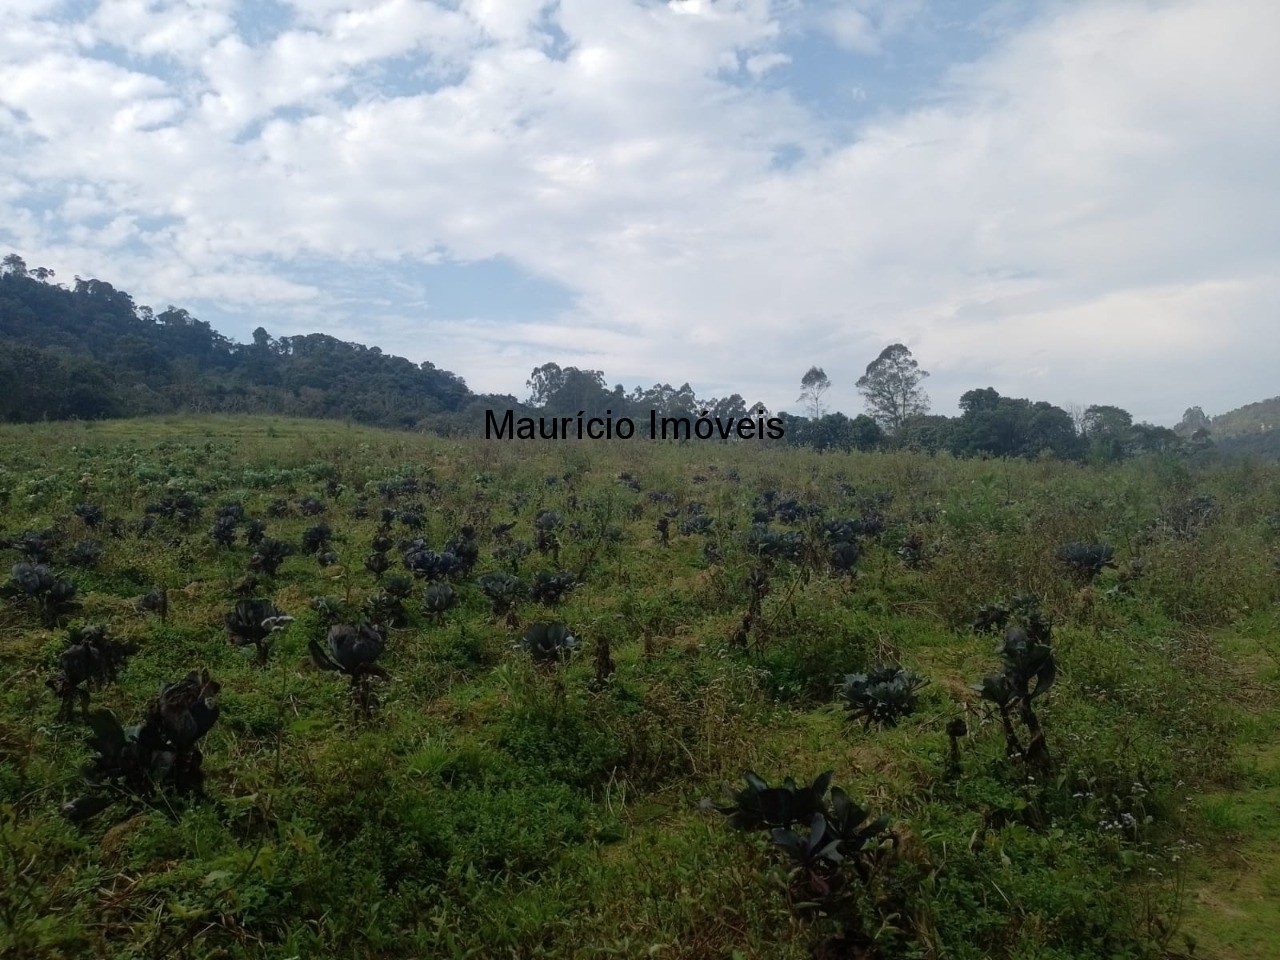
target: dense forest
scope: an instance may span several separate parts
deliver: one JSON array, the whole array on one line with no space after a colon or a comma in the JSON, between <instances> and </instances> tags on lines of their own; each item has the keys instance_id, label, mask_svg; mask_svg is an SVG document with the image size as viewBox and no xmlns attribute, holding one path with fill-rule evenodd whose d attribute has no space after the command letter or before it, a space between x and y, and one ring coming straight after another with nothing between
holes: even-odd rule
<instances>
[{"instance_id":1,"label":"dense forest","mask_svg":"<svg viewBox=\"0 0 1280 960\"><path fill-rule=\"evenodd\" d=\"M738 418L764 408L736 393L726 397L698 397L691 385L609 386L603 372L547 362L530 373L527 398L473 394L462 378L429 362L417 363L323 334L275 337L259 326L248 345L229 340L179 306L156 312L104 280L75 278L71 288L55 282L53 270L29 267L20 255L8 254L0 267L0 382L0 422L118 418L178 412L265 413L348 420L382 427L426 429L445 435L482 434L485 409L498 408L552 416L647 416L651 409L663 416ZM869 364L858 385L869 411L854 417L827 411L822 399L831 381L815 366L801 380L800 401L809 416L780 414L785 430L783 443L825 450L905 449L962 456L1038 458L1111 462L1151 453L1280 456L1280 397L1213 418L1192 406L1175 429L1137 422L1122 408L1102 404L1071 412L1047 402L1003 396L991 387L970 390L960 397L960 416L932 415L920 383L927 375L902 344L893 344Z\"/></svg>"},{"instance_id":2,"label":"dense forest","mask_svg":"<svg viewBox=\"0 0 1280 960\"><path fill-rule=\"evenodd\" d=\"M417 364L370 347L319 334L273 338L260 326L249 345L231 341L185 310L171 305L160 313L136 304L130 295L101 280L76 278L71 288L52 283L49 270L27 270L20 258L9 256L0 279L0 378L7 386L0 398L0 421L23 422L51 419L97 419L174 412L270 412L320 418L348 418L363 423L393 427L415 427L430 415L459 410L474 398L462 379L427 362Z\"/></svg>"}]
</instances>

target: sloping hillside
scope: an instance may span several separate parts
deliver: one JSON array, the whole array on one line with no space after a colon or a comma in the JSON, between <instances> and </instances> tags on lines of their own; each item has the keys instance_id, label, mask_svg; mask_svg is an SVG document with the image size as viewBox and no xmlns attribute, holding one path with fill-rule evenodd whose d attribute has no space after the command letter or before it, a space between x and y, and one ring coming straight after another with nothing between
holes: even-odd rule
<instances>
[{"instance_id":1,"label":"sloping hillside","mask_svg":"<svg viewBox=\"0 0 1280 960\"><path fill-rule=\"evenodd\" d=\"M1232 456L1252 455L1272 459L1280 459L1280 396L1247 405L1213 418L1210 430L1216 448L1225 455Z\"/></svg>"},{"instance_id":2,"label":"sloping hillside","mask_svg":"<svg viewBox=\"0 0 1280 960\"><path fill-rule=\"evenodd\" d=\"M1227 438L1268 433L1280 429L1280 396L1249 404L1212 418L1211 432L1216 438Z\"/></svg>"},{"instance_id":3,"label":"sloping hillside","mask_svg":"<svg viewBox=\"0 0 1280 960\"><path fill-rule=\"evenodd\" d=\"M77 278L72 288L53 283L47 270L31 270L8 257L0 279L0 379L7 387L0 399L0 421L27 422L49 419L122 417L179 412L275 413L311 417L351 419L369 425L412 428L426 417L459 411L476 399L460 377L426 362L417 364L378 349L320 334L274 338L259 326L251 344L237 344L178 306L155 312L103 280Z\"/></svg>"}]
</instances>

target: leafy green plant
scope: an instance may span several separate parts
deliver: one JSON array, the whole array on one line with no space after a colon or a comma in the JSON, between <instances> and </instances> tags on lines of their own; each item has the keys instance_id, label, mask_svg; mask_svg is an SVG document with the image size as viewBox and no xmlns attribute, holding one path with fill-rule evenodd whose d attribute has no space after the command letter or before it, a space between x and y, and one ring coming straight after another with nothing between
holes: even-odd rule
<instances>
[{"instance_id":1,"label":"leafy green plant","mask_svg":"<svg viewBox=\"0 0 1280 960\"><path fill-rule=\"evenodd\" d=\"M990 603L980 607L972 622L971 628L976 633L999 632L1007 626L1011 613L1007 607L996 603Z\"/></svg>"},{"instance_id":2,"label":"leafy green plant","mask_svg":"<svg viewBox=\"0 0 1280 960\"><path fill-rule=\"evenodd\" d=\"M860 549L856 542L846 541L838 541L830 546L829 565L833 571L841 574L848 575L853 573L860 555Z\"/></svg>"},{"instance_id":3,"label":"leafy green plant","mask_svg":"<svg viewBox=\"0 0 1280 960\"><path fill-rule=\"evenodd\" d=\"M407 599L413 590L414 581L409 577L397 574L386 578L382 584L382 590L389 596L402 600Z\"/></svg>"},{"instance_id":4,"label":"leafy green plant","mask_svg":"<svg viewBox=\"0 0 1280 960\"><path fill-rule=\"evenodd\" d=\"M150 612L156 614L160 619L162 623L167 621L168 611L168 593L163 587L157 587L135 600L135 609L139 612Z\"/></svg>"},{"instance_id":5,"label":"leafy green plant","mask_svg":"<svg viewBox=\"0 0 1280 960\"><path fill-rule=\"evenodd\" d=\"M786 778L781 786L772 787L756 773L749 771L745 775L746 787L740 790L724 789L732 802L726 805L718 805L706 798L702 803L703 809L711 809L728 817L729 825L738 830L752 830L768 827L788 828L800 822L807 822L822 809L822 802L830 785L833 771L822 773L808 786L798 787L792 777Z\"/></svg>"},{"instance_id":6,"label":"leafy green plant","mask_svg":"<svg viewBox=\"0 0 1280 960\"><path fill-rule=\"evenodd\" d=\"M266 532L267 528L264 521L257 519L251 519L245 523L243 534L246 545L253 547L258 547L266 538Z\"/></svg>"},{"instance_id":7,"label":"leafy green plant","mask_svg":"<svg viewBox=\"0 0 1280 960\"><path fill-rule=\"evenodd\" d=\"M1091 582L1099 576L1105 568L1115 568L1114 549L1111 545L1103 543L1086 543L1073 541L1060 545L1055 556L1078 578L1086 582Z\"/></svg>"},{"instance_id":8,"label":"leafy green plant","mask_svg":"<svg viewBox=\"0 0 1280 960\"><path fill-rule=\"evenodd\" d=\"M255 649L257 661L262 664L268 658L270 638L277 632L286 628L295 619L281 612L268 598L255 598L238 601L233 610L224 617L229 642L235 646L242 647L251 646Z\"/></svg>"},{"instance_id":9,"label":"leafy green plant","mask_svg":"<svg viewBox=\"0 0 1280 960\"><path fill-rule=\"evenodd\" d=\"M130 654L136 652L136 646L112 640L105 625L98 625L72 627L68 634L66 647L60 655L60 671L46 681L47 685L61 701L59 719L70 719L75 702L79 702L84 713L88 712L89 692L85 686L106 684L115 681L118 671Z\"/></svg>"},{"instance_id":10,"label":"leafy green plant","mask_svg":"<svg viewBox=\"0 0 1280 960\"><path fill-rule=\"evenodd\" d=\"M249 561L249 570L256 572L260 572L270 577L274 577L283 561L293 552L292 546L286 542L269 538L263 538L258 544Z\"/></svg>"},{"instance_id":11,"label":"leafy green plant","mask_svg":"<svg viewBox=\"0 0 1280 960\"><path fill-rule=\"evenodd\" d=\"M500 564L513 576L518 575L521 562L532 553L532 548L525 540L516 540L505 543L493 551L492 557Z\"/></svg>"},{"instance_id":12,"label":"leafy green plant","mask_svg":"<svg viewBox=\"0 0 1280 960\"><path fill-rule=\"evenodd\" d=\"M409 621L402 597L385 589L367 598L364 608L366 618L371 624L397 628L407 626Z\"/></svg>"},{"instance_id":13,"label":"leafy green plant","mask_svg":"<svg viewBox=\"0 0 1280 960\"><path fill-rule=\"evenodd\" d=\"M771 787L758 775L750 771L745 775L746 787L740 790L724 789L733 802L720 806L705 798L701 803L702 809L717 811L727 817L730 826L741 831L768 830L774 845L787 855L793 885L807 897L827 898L838 891L843 879L837 871L842 863L851 863L861 879L866 880L870 873L869 858L875 848L873 841L887 830L890 820L886 815L872 820L869 812L852 801L843 789L830 787L833 771L825 771L808 786L800 787L789 776L780 787ZM797 825L804 825L808 830L796 831Z\"/></svg>"},{"instance_id":14,"label":"leafy green plant","mask_svg":"<svg viewBox=\"0 0 1280 960\"><path fill-rule=\"evenodd\" d=\"M977 633L1002 633L1011 622L1020 623L1033 639L1039 638L1047 641L1051 631L1051 624L1040 608L1040 600L1034 595L1027 593L1019 593L1006 602L988 603L979 608L972 622L972 630Z\"/></svg>"},{"instance_id":15,"label":"leafy green plant","mask_svg":"<svg viewBox=\"0 0 1280 960\"><path fill-rule=\"evenodd\" d=\"M301 541L303 551L314 554L325 549L331 541L333 534L332 530L328 523L323 521L308 528L303 532Z\"/></svg>"},{"instance_id":16,"label":"leafy green plant","mask_svg":"<svg viewBox=\"0 0 1280 960\"><path fill-rule=\"evenodd\" d=\"M103 547L99 542L92 540L77 540L67 554L67 562L73 566L86 569L96 567L102 555Z\"/></svg>"},{"instance_id":17,"label":"leafy green plant","mask_svg":"<svg viewBox=\"0 0 1280 960\"><path fill-rule=\"evenodd\" d=\"M806 540L803 532L799 530L783 531L773 530L766 525L757 523L752 525L747 534L746 545L748 552L767 563L779 560L797 563L802 557L806 546Z\"/></svg>"},{"instance_id":18,"label":"leafy green plant","mask_svg":"<svg viewBox=\"0 0 1280 960\"><path fill-rule=\"evenodd\" d=\"M550 606L558 604L568 592L578 585L576 578L572 572L563 570L556 572L541 570L534 572L529 588L530 598L535 602Z\"/></svg>"},{"instance_id":19,"label":"leafy green plant","mask_svg":"<svg viewBox=\"0 0 1280 960\"><path fill-rule=\"evenodd\" d=\"M48 624L56 624L78 606L77 589L74 583L57 577L44 564L20 563L13 566L8 583L0 591L1 596L34 606Z\"/></svg>"},{"instance_id":20,"label":"leafy green plant","mask_svg":"<svg viewBox=\"0 0 1280 960\"><path fill-rule=\"evenodd\" d=\"M548 510L540 510L534 520L535 534L534 546L542 555L551 554L552 562L558 565L561 542L558 534L564 524L563 516L559 512Z\"/></svg>"},{"instance_id":21,"label":"leafy green plant","mask_svg":"<svg viewBox=\"0 0 1280 960\"><path fill-rule=\"evenodd\" d=\"M539 621L529 625L522 634L521 647L528 652L535 663L544 666L553 666L566 663L580 643L563 621Z\"/></svg>"},{"instance_id":22,"label":"leafy green plant","mask_svg":"<svg viewBox=\"0 0 1280 960\"><path fill-rule=\"evenodd\" d=\"M200 516L203 508L199 500L191 493L181 490L171 490L159 500L146 506L145 512L150 515L160 516L175 521L185 528L191 526Z\"/></svg>"},{"instance_id":23,"label":"leafy green plant","mask_svg":"<svg viewBox=\"0 0 1280 960\"><path fill-rule=\"evenodd\" d=\"M679 532L684 536L704 535L710 532L714 524L714 518L704 513L698 512L682 521L679 526Z\"/></svg>"},{"instance_id":24,"label":"leafy green plant","mask_svg":"<svg viewBox=\"0 0 1280 960\"><path fill-rule=\"evenodd\" d=\"M917 691L928 683L927 679L897 665L879 665L867 672L847 675L836 691L851 716L862 721L867 727L874 723L883 726L895 726L898 720L915 710Z\"/></svg>"},{"instance_id":25,"label":"leafy green plant","mask_svg":"<svg viewBox=\"0 0 1280 960\"><path fill-rule=\"evenodd\" d=\"M872 840L886 832L891 820L887 814L873 819L870 812L854 802L841 787L832 787L826 817L831 834L839 839L841 852L847 857L854 857L867 850Z\"/></svg>"},{"instance_id":26,"label":"leafy green plant","mask_svg":"<svg viewBox=\"0 0 1280 960\"><path fill-rule=\"evenodd\" d=\"M73 514L79 518L88 528L93 529L100 525L104 519L104 511L100 505L86 502L74 505Z\"/></svg>"},{"instance_id":27,"label":"leafy green plant","mask_svg":"<svg viewBox=\"0 0 1280 960\"><path fill-rule=\"evenodd\" d=\"M403 554L403 564L417 578L434 582L463 573L463 563L457 555L447 550L437 552L427 548L425 541L419 539L411 542L406 548Z\"/></svg>"},{"instance_id":28,"label":"leafy green plant","mask_svg":"<svg viewBox=\"0 0 1280 960\"><path fill-rule=\"evenodd\" d=\"M309 606L318 616L321 623L327 627L336 623L343 618L345 606L341 598L332 596L321 595L312 597L309 602Z\"/></svg>"},{"instance_id":29,"label":"leafy green plant","mask_svg":"<svg viewBox=\"0 0 1280 960\"><path fill-rule=\"evenodd\" d=\"M324 502L314 497L309 496L301 499L298 504L298 509L301 514L305 516L314 516L326 513L328 508Z\"/></svg>"},{"instance_id":30,"label":"leafy green plant","mask_svg":"<svg viewBox=\"0 0 1280 960\"><path fill-rule=\"evenodd\" d=\"M47 564L52 561L56 545L59 538L56 530L49 529L40 531L28 530L17 537L0 541L0 546L14 549L30 564Z\"/></svg>"},{"instance_id":31,"label":"leafy green plant","mask_svg":"<svg viewBox=\"0 0 1280 960\"><path fill-rule=\"evenodd\" d=\"M896 551L897 556L908 569L919 570L928 566L930 553L922 533L918 531L912 531L902 542Z\"/></svg>"},{"instance_id":32,"label":"leafy green plant","mask_svg":"<svg viewBox=\"0 0 1280 960\"><path fill-rule=\"evenodd\" d=\"M510 623L514 618L515 606L524 592L524 585L519 579L510 574L499 571L486 574L478 578L476 582L482 593L490 600L492 616L496 619L504 616Z\"/></svg>"},{"instance_id":33,"label":"leafy green plant","mask_svg":"<svg viewBox=\"0 0 1280 960\"><path fill-rule=\"evenodd\" d=\"M746 646L752 630L760 620L763 598L768 594L770 587L770 576L767 564L763 563L751 570L745 579L744 583L748 593L748 607L730 640L730 646L742 647Z\"/></svg>"},{"instance_id":34,"label":"leafy green plant","mask_svg":"<svg viewBox=\"0 0 1280 960\"><path fill-rule=\"evenodd\" d=\"M793 830L779 827L771 830L772 842L788 856L792 869L802 875L805 886L820 896L831 895L833 885L832 876L833 870L844 858L840 851L841 840L830 829L828 820L822 812L814 812L806 835Z\"/></svg>"},{"instance_id":35,"label":"leafy green plant","mask_svg":"<svg viewBox=\"0 0 1280 960\"><path fill-rule=\"evenodd\" d=\"M457 535L449 539L444 546L444 553L456 558L449 575L468 576L479 558L479 545L475 537L475 529L468 525L462 527Z\"/></svg>"},{"instance_id":36,"label":"leafy green plant","mask_svg":"<svg viewBox=\"0 0 1280 960\"><path fill-rule=\"evenodd\" d=\"M445 613L457 606L460 599L457 592L451 584L442 581L428 584L423 590L423 606L424 612L436 618L437 622L443 622Z\"/></svg>"},{"instance_id":37,"label":"leafy green plant","mask_svg":"<svg viewBox=\"0 0 1280 960\"><path fill-rule=\"evenodd\" d=\"M1008 626L996 651L1003 663L1002 671L988 675L976 689L984 699L994 704L999 710L1009 755L1038 770L1045 770L1052 764L1042 728L1033 708L1033 701L1047 692L1055 681L1057 668L1047 629L1036 630L1034 635L1022 627ZM1020 719L1028 734L1028 743L1023 745L1012 720L1015 715Z\"/></svg>"},{"instance_id":38,"label":"leafy green plant","mask_svg":"<svg viewBox=\"0 0 1280 960\"><path fill-rule=\"evenodd\" d=\"M87 739L93 754L83 773L91 791L63 806L63 814L76 821L86 821L122 799L147 800L162 788L181 794L200 794L203 788L202 755L197 744L218 719L219 707L214 701L221 687L206 671L191 672L181 681L162 687L158 696L149 703L143 723L123 728L112 712L105 710L94 711L87 719L93 734Z\"/></svg>"},{"instance_id":39,"label":"leafy green plant","mask_svg":"<svg viewBox=\"0 0 1280 960\"><path fill-rule=\"evenodd\" d=\"M363 711L367 714L371 711L370 679L374 677L389 679L389 674L375 663L385 649L385 638L376 626L363 622L354 624L335 624L328 630L325 647L321 647L314 639L310 641L308 647L312 662L319 670L340 672L349 678L353 693Z\"/></svg>"},{"instance_id":40,"label":"leafy green plant","mask_svg":"<svg viewBox=\"0 0 1280 960\"><path fill-rule=\"evenodd\" d=\"M375 551L365 558L364 565L365 569L374 575L375 580L380 580L385 573L391 566L391 562L385 552Z\"/></svg>"},{"instance_id":41,"label":"leafy green plant","mask_svg":"<svg viewBox=\"0 0 1280 960\"><path fill-rule=\"evenodd\" d=\"M230 548L234 546L238 535L238 520L235 516L219 515L209 530L209 536L219 547Z\"/></svg>"}]
</instances>

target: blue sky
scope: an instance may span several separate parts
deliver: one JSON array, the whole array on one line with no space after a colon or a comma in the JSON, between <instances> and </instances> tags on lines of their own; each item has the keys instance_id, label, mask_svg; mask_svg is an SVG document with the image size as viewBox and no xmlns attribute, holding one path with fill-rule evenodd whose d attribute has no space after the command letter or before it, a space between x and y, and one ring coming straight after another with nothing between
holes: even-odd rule
<instances>
[{"instance_id":1,"label":"blue sky","mask_svg":"<svg viewBox=\"0 0 1280 960\"><path fill-rule=\"evenodd\" d=\"M1214 413L1276 394L1280 295L1280 68L1271 45L1280 32L1280 5L1267 0L1081 0L1067 4L928 0L525 0L237 2L233 0L0 0L0 246L59 273L107 279L155 307L182 305L237 340L261 324L276 335L321 331L454 370L475 390L522 393L530 369L548 360L603 370L611 384L692 383L701 396L735 393L795 410L800 376L815 362L832 378L831 402L852 414L862 408L853 383L886 343L904 341L927 371L935 410L951 413L964 390L980 386L1060 404L1116 403L1153 422L1171 423L1192 403Z\"/></svg>"}]
</instances>

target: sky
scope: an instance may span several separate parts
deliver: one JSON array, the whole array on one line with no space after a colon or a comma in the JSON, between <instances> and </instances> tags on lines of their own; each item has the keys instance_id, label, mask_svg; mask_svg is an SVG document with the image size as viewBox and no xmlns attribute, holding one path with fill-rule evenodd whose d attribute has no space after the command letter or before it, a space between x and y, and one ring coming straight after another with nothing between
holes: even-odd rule
<instances>
[{"instance_id":1,"label":"sky","mask_svg":"<svg viewBox=\"0 0 1280 960\"><path fill-rule=\"evenodd\" d=\"M274 336L323 332L457 372L474 391L523 395L531 369L548 361L603 371L610 385L691 384L703 398L731 394L797 412L800 377L815 363L832 379L828 405L852 415L864 409L854 383L886 344L904 342L922 366L935 412L954 414L960 394L976 386L1063 405L1118 404L1139 419L1171 426L1193 404L1212 415L1280 393L1280 7L1276 0L637 0L251 0L0 0L0 249L56 271L56 282L102 278L158 309L176 303L240 342L261 324Z\"/></svg>"}]
</instances>

